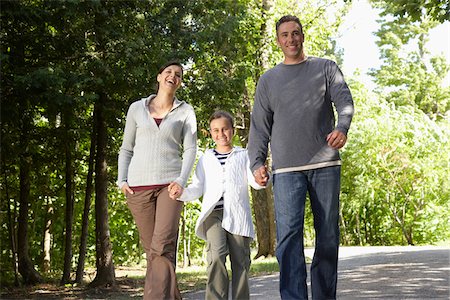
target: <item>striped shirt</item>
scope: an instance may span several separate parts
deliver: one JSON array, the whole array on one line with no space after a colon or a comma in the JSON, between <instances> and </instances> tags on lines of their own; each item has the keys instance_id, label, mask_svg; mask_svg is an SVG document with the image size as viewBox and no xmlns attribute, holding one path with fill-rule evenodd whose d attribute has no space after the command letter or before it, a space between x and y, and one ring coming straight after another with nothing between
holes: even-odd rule
<instances>
[{"instance_id":1,"label":"striped shirt","mask_svg":"<svg viewBox=\"0 0 450 300\"><path fill-rule=\"evenodd\" d=\"M231 152L231 151L227 153L220 153L214 149L214 154L215 156L219 161L222 167L223 171L225 171L225 164L227 159ZM223 205L224 201L223 196L222 196L217 203L214 209L214 210L223 209Z\"/></svg>"}]
</instances>

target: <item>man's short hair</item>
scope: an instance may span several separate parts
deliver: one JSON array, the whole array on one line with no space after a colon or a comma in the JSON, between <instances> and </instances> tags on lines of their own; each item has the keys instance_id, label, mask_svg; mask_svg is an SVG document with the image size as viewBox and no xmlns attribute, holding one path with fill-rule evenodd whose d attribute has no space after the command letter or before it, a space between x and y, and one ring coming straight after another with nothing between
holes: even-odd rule
<instances>
[{"instance_id":1,"label":"man's short hair","mask_svg":"<svg viewBox=\"0 0 450 300\"><path fill-rule=\"evenodd\" d=\"M278 30L281 24L292 21L296 22L300 27L301 33L303 33L303 28L301 23L298 17L291 15L286 15L282 17L276 22L276 32L278 35Z\"/></svg>"}]
</instances>

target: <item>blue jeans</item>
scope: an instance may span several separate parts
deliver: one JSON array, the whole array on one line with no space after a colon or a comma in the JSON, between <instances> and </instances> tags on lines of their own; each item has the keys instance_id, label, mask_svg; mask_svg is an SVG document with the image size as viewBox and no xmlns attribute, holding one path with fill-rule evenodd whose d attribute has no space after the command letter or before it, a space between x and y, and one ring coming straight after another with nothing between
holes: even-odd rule
<instances>
[{"instance_id":1,"label":"blue jeans","mask_svg":"<svg viewBox=\"0 0 450 300\"><path fill-rule=\"evenodd\" d=\"M276 254L280 269L280 293L282 299L308 299L307 285L306 280L307 275L304 251L303 233L304 229L304 211L307 191L309 193L314 220L315 237L315 251L313 261L311 265L311 283L313 299L336 299L337 269L339 238L339 216L340 166L323 168L304 171L275 174L273 180L277 237L277 245Z\"/></svg>"}]
</instances>

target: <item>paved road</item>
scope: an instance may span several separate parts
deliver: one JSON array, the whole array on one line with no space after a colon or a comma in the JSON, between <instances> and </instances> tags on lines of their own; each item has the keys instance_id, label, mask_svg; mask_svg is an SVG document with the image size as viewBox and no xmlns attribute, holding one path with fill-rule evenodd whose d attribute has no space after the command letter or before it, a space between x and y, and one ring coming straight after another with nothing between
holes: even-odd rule
<instances>
[{"instance_id":1,"label":"paved road","mask_svg":"<svg viewBox=\"0 0 450 300\"><path fill-rule=\"evenodd\" d=\"M342 300L351 299L450 299L450 247L410 246L412 247L340 247L337 298ZM275 300L280 299L278 288L278 274L251 278L250 283L251 299L260 300ZM197 300L204 299L204 291L183 294L183 299L190 300ZM312 257L314 249L307 249L305 252L307 256Z\"/></svg>"}]
</instances>

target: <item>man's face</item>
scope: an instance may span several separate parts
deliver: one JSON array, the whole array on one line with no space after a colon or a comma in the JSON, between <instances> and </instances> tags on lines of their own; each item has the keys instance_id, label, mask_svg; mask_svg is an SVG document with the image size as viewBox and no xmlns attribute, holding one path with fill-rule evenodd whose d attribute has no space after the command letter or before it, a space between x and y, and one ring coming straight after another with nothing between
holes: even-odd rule
<instances>
[{"instance_id":1,"label":"man's face","mask_svg":"<svg viewBox=\"0 0 450 300\"><path fill-rule=\"evenodd\" d=\"M283 52L285 57L285 63L295 63L303 58L303 48L304 36L298 23L293 21L289 21L281 24L278 29L277 36L277 43Z\"/></svg>"}]
</instances>

